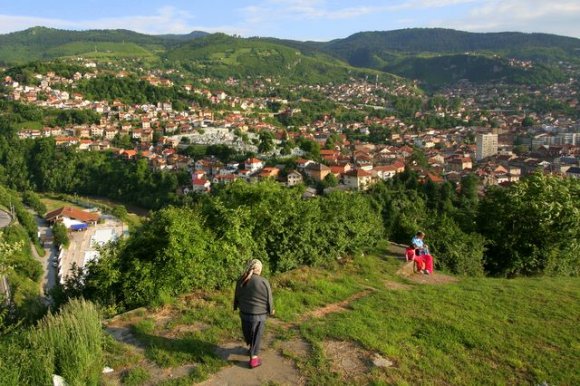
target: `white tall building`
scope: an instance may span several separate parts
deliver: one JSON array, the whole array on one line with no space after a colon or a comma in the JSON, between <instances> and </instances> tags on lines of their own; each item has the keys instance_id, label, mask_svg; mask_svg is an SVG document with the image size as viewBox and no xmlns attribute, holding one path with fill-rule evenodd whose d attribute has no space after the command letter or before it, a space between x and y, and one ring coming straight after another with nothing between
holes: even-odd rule
<instances>
[{"instance_id":1,"label":"white tall building","mask_svg":"<svg viewBox=\"0 0 580 386\"><path fill-rule=\"evenodd\" d=\"M489 133L490 134L477 134L476 139L476 161L479 161L487 157L497 154L498 150L498 135Z\"/></svg>"}]
</instances>

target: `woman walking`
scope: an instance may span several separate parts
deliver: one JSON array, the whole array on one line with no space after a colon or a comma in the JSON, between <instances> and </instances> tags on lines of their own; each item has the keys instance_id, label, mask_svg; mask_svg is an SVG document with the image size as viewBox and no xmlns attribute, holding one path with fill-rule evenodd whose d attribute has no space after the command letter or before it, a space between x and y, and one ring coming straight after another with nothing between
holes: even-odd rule
<instances>
[{"instance_id":1,"label":"woman walking","mask_svg":"<svg viewBox=\"0 0 580 386\"><path fill-rule=\"evenodd\" d=\"M265 327L267 316L274 314L272 291L268 280L261 276L262 268L261 260L253 259L248 264L245 271L240 277L237 282L234 301L234 310L239 309L242 328L245 342L249 347L250 360L249 363L250 368L254 368L261 365L261 361L258 356L260 349L261 340Z\"/></svg>"}]
</instances>

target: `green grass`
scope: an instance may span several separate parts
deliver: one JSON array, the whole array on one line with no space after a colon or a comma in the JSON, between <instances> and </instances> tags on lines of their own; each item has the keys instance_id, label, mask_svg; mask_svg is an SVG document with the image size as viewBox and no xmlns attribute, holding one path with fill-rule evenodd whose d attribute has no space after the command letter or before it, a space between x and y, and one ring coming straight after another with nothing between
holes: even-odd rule
<instances>
[{"instance_id":1,"label":"green grass","mask_svg":"<svg viewBox=\"0 0 580 386\"><path fill-rule=\"evenodd\" d=\"M145 369L140 367L136 367L128 371L123 375L122 380L122 385L134 386L138 386L143 384L149 380L151 376L149 372Z\"/></svg>"},{"instance_id":2,"label":"green grass","mask_svg":"<svg viewBox=\"0 0 580 386\"><path fill-rule=\"evenodd\" d=\"M52 48L47 51L47 55L54 57L81 56L94 58L105 57L148 57L153 55L150 51L134 43L102 42L72 42Z\"/></svg>"},{"instance_id":3,"label":"green grass","mask_svg":"<svg viewBox=\"0 0 580 386\"><path fill-rule=\"evenodd\" d=\"M72 207L79 209L85 209L82 207L74 204L68 201L59 200L54 198L52 198L42 197L41 199L42 203L44 203L47 209L47 213L65 206Z\"/></svg>"},{"instance_id":4,"label":"green grass","mask_svg":"<svg viewBox=\"0 0 580 386\"><path fill-rule=\"evenodd\" d=\"M44 126L42 122L38 121L28 121L24 122L14 123L14 127L20 130L39 130L43 128Z\"/></svg>"},{"instance_id":5,"label":"green grass","mask_svg":"<svg viewBox=\"0 0 580 386\"><path fill-rule=\"evenodd\" d=\"M102 208L108 211L117 203L107 199L93 198L77 197L66 195L62 195L65 199L59 199L52 195L43 195L41 200L45 205L47 209L47 212L66 206L77 208L83 210L87 208L74 203L75 200L81 200L84 204L93 205ZM126 220L129 229L134 229L141 225L143 217L134 213L128 213ZM144 209L138 209L138 211L144 213Z\"/></svg>"},{"instance_id":6,"label":"green grass","mask_svg":"<svg viewBox=\"0 0 580 386\"><path fill-rule=\"evenodd\" d=\"M545 381L549 384L567 385L580 384L579 369L580 345L576 331L580 309L580 285L576 278L478 279L463 279L456 283L429 286L418 284L399 277L395 273L401 263L393 257L384 257L386 251L379 249L372 255L362 256L328 268L303 268L272 278L277 318L294 326L288 330L271 322L268 328L274 336L273 348L280 341L299 336L309 342L313 349L309 356L297 359L300 371L310 384L447 384L461 385L482 384L538 384ZM231 308L232 288L224 291L190 295L177 300L159 312L171 311L171 317L160 324L152 312L133 324L136 336L146 345L146 357L163 367L170 367L193 363L200 364L191 375L176 382L185 384L202 379L226 364L212 353L221 342L241 341L238 318ZM333 372L324 346L330 341L350 342L368 355L379 354L394 362L394 366L387 369L369 367L355 378L348 374ZM342 312L331 313L321 318L307 317L308 312L346 299L361 291L369 291L367 296L354 301ZM391 290L385 284L385 280L407 284L409 289ZM177 337L170 332L181 327L195 325L199 327Z\"/></svg>"}]
</instances>

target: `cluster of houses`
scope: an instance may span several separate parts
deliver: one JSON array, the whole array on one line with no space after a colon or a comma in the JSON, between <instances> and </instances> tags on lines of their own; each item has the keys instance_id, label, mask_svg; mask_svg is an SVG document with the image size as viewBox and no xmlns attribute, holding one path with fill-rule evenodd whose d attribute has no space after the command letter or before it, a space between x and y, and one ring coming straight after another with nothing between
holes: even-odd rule
<instances>
[{"instance_id":1,"label":"cluster of houses","mask_svg":"<svg viewBox=\"0 0 580 386\"><path fill-rule=\"evenodd\" d=\"M274 102L280 106L279 114L297 114L299 109L289 107L288 101L277 97L236 97L218 89L213 91L188 84L182 85L184 91L204 96L214 107L204 108L193 105L184 111L175 111L170 101L153 104L128 105L118 101L88 101L79 93L69 93L50 86L61 84L72 86L78 81L98 76L97 68L89 63L85 74L77 73L69 80L54 74L36 75L39 85L20 85L8 76L3 80L9 91L8 98L38 105L66 109L91 109L101 115L100 123L60 127L45 127L41 129L24 129L19 132L20 138L54 137L58 145L76 146L80 150L93 151L112 150L128 161L145 157L154 170L189 170L192 175L192 184L183 191L209 192L212 184L228 183L240 178L250 181L263 178L272 178L291 186L301 183L314 184L324 181L331 173L342 189L365 190L378 180L386 180L403 171L415 147L420 149L426 154L428 167L424 170L418 165L408 165L418 170L421 178L439 182L447 180L459 181L465 174L475 172L485 184L502 184L516 181L523 175L536 169L575 177L578 166L580 136L577 123L568 117L553 117L549 114L526 114L521 108L509 110L490 110L489 114L481 117L482 121L493 121L501 146L497 154L475 163L475 145L466 145L468 137L481 132L491 132L490 128L470 128L462 126L448 129L431 129L418 133L406 122L394 116L368 117L359 122L339 123L331 115L288 131L267 123L274 113L266 109ZM266 130L272 132L277 146L281 142L307 138L331 149L321 151L318 161L299 158L294 169L286 170L280 166L265 166L270 154L264 154L240 164L223 164L212 158L197 160L178 154L176 148L183 145L182 141L204 144L225 144L243 152L256 152L257 133ZM417 90L413 83L393 81L387 85L375 81L355 80L346 84L308 85L290 86L290 91L299 92L310 89L350 109L386 106L385 95L414 96ZM441 91L444 98L462 100L457 106L434 106L436 116L467 120L489 103L509 105L514 93L532 92L523 86L515 86L511 89L493 85L475 85L459 81L454 87ZM371 127L383 127L389 131L388 146L360 142L350 143L343 133L347 130L369 135ZM544 93L564 99L570 106L575 105L575 95L565 95L571 84L551 85ZM524 157L515 156L510 149L519 138L528 138L533 151ZM175 85L163 74L153 71L141 78L160 87ZM127 136L136 144L132 150L115 150L111 143L122 136ZM251 87L261 96L272 86L272 80L257 77ZM522 121L531 116L535 122L547 122L550 126L536 126L522 133ZM229 79L226 84L241 87L239 80ZM130 73L120 69L115 76L124 77ZM294 151L292 155L301 156L304 152ZM420 119L422 114L418 111L415 117ZM328 147L329 140L336 142Z\"/></svg>"}]
</instances>

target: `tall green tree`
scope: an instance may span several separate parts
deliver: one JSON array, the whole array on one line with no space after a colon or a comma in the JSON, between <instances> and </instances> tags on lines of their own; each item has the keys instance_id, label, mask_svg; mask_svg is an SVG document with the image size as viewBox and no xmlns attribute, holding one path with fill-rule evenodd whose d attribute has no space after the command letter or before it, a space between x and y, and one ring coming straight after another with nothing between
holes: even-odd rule
<instances>
[{"instance_id":1,"label":"tall green tree","mask_svg":"<svg viewBox=\"0 0 580 386\"><path fill-rule=\"evenodd\" d=\"M580 274L580 181L576 179L568 179L536 173L507 188L496 188L489 190L480 205L477 220L479 232L489 240L489 248L485 257L486 269L492 274L504 276L544 274L553 274L576 275Z\"/></svg>"}]
</instances>

